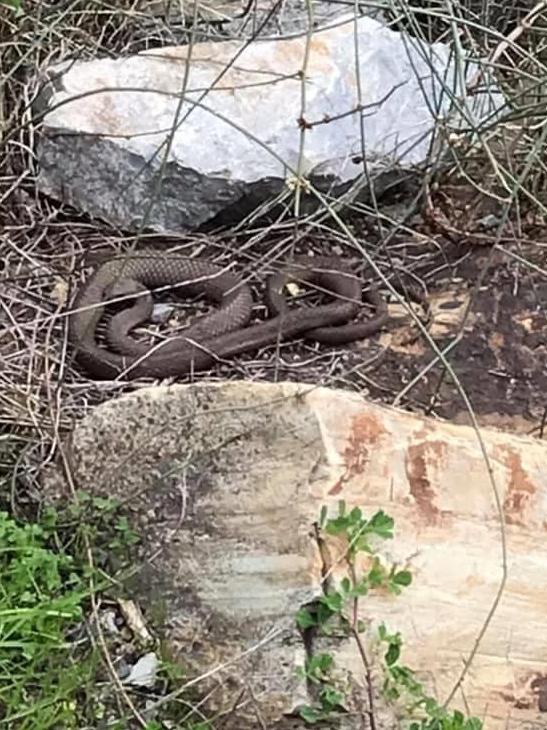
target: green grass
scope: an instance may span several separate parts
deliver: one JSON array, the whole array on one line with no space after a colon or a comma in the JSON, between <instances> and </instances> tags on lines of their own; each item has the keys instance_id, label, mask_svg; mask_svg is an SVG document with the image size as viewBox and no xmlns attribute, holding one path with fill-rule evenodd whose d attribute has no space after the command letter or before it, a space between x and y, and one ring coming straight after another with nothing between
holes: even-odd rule
<instances>
[{"instance_id":1,"label":"green grass","mask_svg":"<svg viewBox=\"0 0 547 730\"><path fill-rule=\"evenodd\" d=\"M56 727L81 728L81 699L94 679L98 663L95 651L79 651L77 641L69 641L68 634L81 628L85 604L89 594L85 576L70 556L56 553L47 547L48 531L37 524L19 524L4 512L0 514L0 726L30 730L45 730Z\"/></svg>"},{"instance_id":2,"label":"green grass","mask_svg":"<svg viewBox=\"0 0 547 730\"><path fill-rule=\"evenodd\" d=\"M102 651L98 647L96 622L89 620L93 617L91 597L100 591L116 595L111 586L122 584L109 578L114 572L121 580L127 572L136 538L115 502L80 493L60 510L45 508L37 523L17 521L4 511L0 512L0 728L31 730L102 728L124 730L135 727L134 713L110 674L104 660L104 650L113 658L130 650L160 650L157 646L140 647L134 638L125 648L119 636L103 636ZM186 697L177 697L161 706L154 721L140 722L138 726L150 730L165 728L162 720L171 720L179 730L207 730L207 723L193 720L193 707ZM169 661L161 661L156 683L149 691L134 692L127 686L123 690L143 719L141 706L180 686L185 673ZM3 477L0 488L7 483Z\"/></svg>"}]
</instances>

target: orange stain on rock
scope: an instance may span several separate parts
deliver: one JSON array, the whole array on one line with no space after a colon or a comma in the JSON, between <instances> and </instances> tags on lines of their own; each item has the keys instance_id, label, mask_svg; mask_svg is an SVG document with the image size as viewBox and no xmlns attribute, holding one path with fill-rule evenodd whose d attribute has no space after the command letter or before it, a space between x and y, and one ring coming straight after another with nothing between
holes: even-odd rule
<instances>
[{"instance_id":1,"label":"orange stain on rock","mask_svg":"<svg viewBox=\"0 0 547 730\"><path fill-rule=\"evenodd\" d=\"M405 462L405 470L409 485L409 490L422 517L431 525L438 523L441 512L435 503L438 495L430 475L433 470L440 472L439 468L444 460L447 445L441 441L423 441L409 446L406 453Z\"/></svg>"},{"instance_id":2,"label":"orange stain on rock","mask_svg":"<svg viewBox=\"0 0 547 730\"><path fill-rule=\"evenodd\" d=\"M362 413L353 417L347 444L344 450L345 468L344 472L329 491L329 495L336 495L340 493L345 483L352 477L364 472L370 460L370 454L373 448L378 446L381 439L386 434L386 430L380 420L369 414Z\"/></svg>"},{"instance_id":3,"label":"orange stain on rock","mask_svg":"<svg viewBox=\"0 0 547 730\"><path fill-rule=\"evenodd\" d=\"M496 456L506 467L509 473L508 478L507 490L504 501L504 509L506 520L508 524L525 524L526 511L532 500L536 492L536 488L523 467L521 457L519 453L507 447L498 447Z\"/></svg>"}]
</instances>

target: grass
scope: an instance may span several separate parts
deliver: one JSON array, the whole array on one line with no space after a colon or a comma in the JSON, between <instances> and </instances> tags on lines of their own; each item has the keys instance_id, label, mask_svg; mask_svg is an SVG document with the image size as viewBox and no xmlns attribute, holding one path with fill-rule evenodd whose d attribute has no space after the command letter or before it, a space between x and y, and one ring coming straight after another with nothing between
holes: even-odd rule
<instances>
[{"instance_id":1,"label":"grass","mask_svg":"<svg viewBox=\"0 0 547 730\"><path fill-rule=\"evenodd\" d=\"M131 53L144 49L205 38L219 39L234 30L215 20L204 2L194 18L193 8L168 2L172 13L154 16L135 0L70 0L62 3L38 0L5 0L0 5L0 257L2 271L0 309L0 605L0 726L38 730L49 728L144 727L153 730L168 719L186 730L204 730L207 721L195 714L191 699L179 696L163 708L161 717L148 720L141 713L147 699L125 687L116 676L117 646L97 621L101 599L114 596L135 539L115 504L78 493L61 513L43 508L41 476L60 454L73 423L95 404L138 386L115 382L100 388L74 369L66 343L66 312L74 287L90 258L116 252L135 242L134 237L89 220L61 204L37 195L34 182L37 166L33 151L38 131L29 109L39 90L38 73L45 65L68 59L85 59ZM427 3L387 0L361 4L379 6L393 29L405 29L416 39L447 42L460 60L465 50L479 61L481 71L470 84L480 86L485 71L493 72L508 100L502 119L475 128L471 122L457 135L441 125L415 199L401 206L396 194L389 200L398 210L375 201L352 203L342 229L326 204L318 215L300 216L295 227L291 206L277 223L265 225L251 218L244 224L197 240L206 253L221 261L234 260L256 271L272 250L285 255L296 243L306 251L329 248L355 253L357 244L371 257L388 283L402 281L424 292L436 285L435 272L451 265L446 252L449 244L462 248L462 258L480 246L487 262L497 257L515 264L515 281L523 287L537 286L528 276L546 276L547 164L547 3L432 0ZM379 400L400 402L392 387L339 351L318 351L304 344L299 350L290 346L208 373L210 378L291 379L319 381L374 395ZM181 683L176 669L168 661L160 670L153 696L162 696ZM403 387L403 405L422 411L435 406ZM259 12L252 6L236 28L248 36ZM196 247L196 236L173 235L170 242L183 250ZM487 281L486 263L472 283L477 292ZM542 435L544 421L538 416L534 434ZM441 363L438 385L446 377Z\"/></svg>"},{"instance_id":2,"label":"grass","mask_svg":"<svg viewBox=\"0 0 547 730\"><path fill-rule=\"evenodd\" d=\"M165 727L164 722L184 720L179 726L183 730L208 730L203 720L194 720L193 707L188 697L175 698L147 717L146 704L178 687L183 677L182 669L163 656L161 645L152 639L122 638L122 633L104 628L105 609L98 610L97 596L114 606L109 596L124 596L119 587L130 572L136 539L116 501L79 493L67 505L46 507L37 515L17 520L4 511L0 512L0 727L26 730L75 729L108 727L122 730L133 726L130 718L140 718L139 726L151 730ZM155 679L148 688L140 688L116 684L109 672L126 653L141 653L155 651L160 659ZM0 473L0 494L4 492L14 470L5 462Z\"/></svg>"},{"instance_id":3,"label":"grass","mask_svg":"<svg viewBox=\"0 0 547 730\"><path fill-rule=\"evenodd\" d=\"M0 516L0 576L0 725L15 728L82 728L78 710L81 698L94 688L98 657L94 651L83 653L76 638L83 621L84 609L89 592L86 580L70 557L53 551L48 546L48 531L39 525L17 523L4 512Z\"/></svg>"}]
</instances>

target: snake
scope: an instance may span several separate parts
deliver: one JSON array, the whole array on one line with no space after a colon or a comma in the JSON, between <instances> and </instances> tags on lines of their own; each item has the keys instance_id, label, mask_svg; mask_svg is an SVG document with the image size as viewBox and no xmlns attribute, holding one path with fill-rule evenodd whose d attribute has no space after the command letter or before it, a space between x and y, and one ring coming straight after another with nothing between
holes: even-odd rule
<instances>
[{"instance_id":1,"label":"snake","mask_svg":"<svg viewBox=\"0 0 547 730\"><path fill-rule=\"evenodd\" d=\"M89 374L98 379L114 379L122 376L127 379L180 377L190 372L209 369L215 362L298 336L333 345L337 345L365 338L380 330L387 319L387 305L376 289L371 288L364 296L375 308L375 315L365 322L352 322L363 304L362 282L352 271L350 263L338 257L299 256L269 277L266 283L266 300L270 318L251 325L253 299L251 288L240 275L211 261L182 255L143 251L111 259L102 264L78 292L68 319L68 338L74 348L76 360ZM184 296L202 295L217 305L216 311L196 320L180 335L175 336L156 346L140 343L130 335L131 330L151 318L153 304L152 291L168 289ZM334 301L309 308L290 309L283 292L289 281L309 283L332 296ZM108 348L100 345L97 338L98 325L114 301L133 299L134 304L113 315L107 331Z\"/></svg>"}]
</instances>

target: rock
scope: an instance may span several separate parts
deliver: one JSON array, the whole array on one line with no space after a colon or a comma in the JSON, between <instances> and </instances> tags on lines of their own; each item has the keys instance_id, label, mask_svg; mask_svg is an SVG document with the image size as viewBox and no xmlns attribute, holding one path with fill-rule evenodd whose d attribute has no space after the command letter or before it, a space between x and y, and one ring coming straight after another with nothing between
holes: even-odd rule
<instances>
[{"instance_id":1,"label":"rock","mask_svg":"<svg viewBox=\"0 0 547 730\"><path fill-rule=\"evenodd\" d=\"M202 225L236 220L280 194L292 196L302 134L305 142L301 173L319 189L336 196L344 194L363 174L361 116L366 140L368 168L379 195L385 185L401 176L401 171L424 160L429 148L434 118L448 112L449 96L441 93L441 79L450 79L449 47L438 43L425 51L422 43L388 29L370 17L350 18L313 33L307 67L306 103L303 115L301 73L307 39L305 35L276 40L209 42L148 50L131 57L70 63L48 69L51 80L37 105L38 114L45 114L39 150L39 189L85 212L127 229L137 229L145 217L149 228L159 231L192 229ZM501 101L500 95L489 89L466 100L475 120ZM364 111L358 114L358 82L355 70L355 21L357 30ZM303 194L303 211L318 204L311 192ZM190 64L184 101L178 111L189 56ZM165 160L165 146L175 122L176 129ZM432 99L445 100L432 117ZM455 117L447 126L459 124ZM149 201L155 201L148 215Z\"/></svg>"},{"instance_id":2,"label":"rock","mask_svg":"<svg viewBox=\"0 0 547 730\"><path fill-rule=\"evenodd\" d=\"M153 687L156 679L159 661L154 652L148 652L138 659L131 669L128 675L124 680L125 683L143 687Z\"/></svg>"},{"instance_id":3,"label":"rock","mask_svg":"<svg viewBox=\"0 0 547 730\"><path fill-rule=\"evenodd\" d=\"M295 612L321 594L323 571L331 566L335 583L344 576L340 544L333 538L319 551L313 526L324 504L334 514L341 499L371 515L381 508L395 519L395 538L380 549L386 560L411 569L414 580L401 597L372 592L360 602L360 617L370 626L367 633L376 699L377 727L398 727L389 705L382 699L378 657L373 638L379 622L404 636L403 662L417 670L419 678L442 703L454 685L487 617L501 580L500 524L491 484L475 432L470 428L432 420L368 403L355 394L307 385L234 383L146 388L98 406L76 426L70 441L70 458L75 485L92 493L121 499L142 539L142 565L131 591L147 616L166 616L163 627L175 656L180 658L211 711L231 709L235 729L257 728L256 712L266 727L286 728L286 715L310 701L309 689L296 673L309 652L322 646L312 635L306 645L295 625ZM547 594L543 589L547 559L547 443L485 429L482 435L505 514L509 574L503 595L454 706L485 719L485 730L521 728L525 722L545 726L536 688L547 672ZM339 727L358 729L366 699L365 673L358 649L350 639L331 637L328 647L347 686L349 715Z\"/></svg>"}]
</instances>

